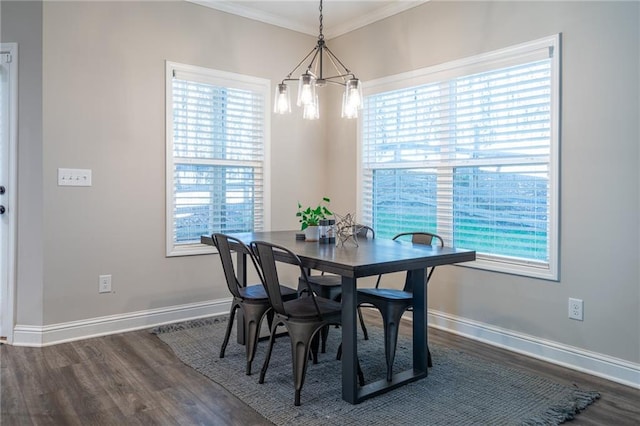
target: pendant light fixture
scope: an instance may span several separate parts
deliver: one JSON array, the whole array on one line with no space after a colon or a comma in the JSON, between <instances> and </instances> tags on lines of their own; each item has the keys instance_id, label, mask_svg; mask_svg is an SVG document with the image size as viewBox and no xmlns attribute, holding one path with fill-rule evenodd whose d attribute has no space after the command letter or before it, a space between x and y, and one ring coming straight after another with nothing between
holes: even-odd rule
<instances>
[{"instance_id":1,"label":"pendant light fixture","mask_svg":"<svg viewBox=\"0 0 640 426\"><path fill-rule=\"evenodd\" d=\"M331 51L325 43L323 32L323 2L320 0L319 13L319 33L316 45L281 82L276 87L274 101L274 112L278 114L291 113L291 103L290 88L287 82L298 81L297 106L303 107L303 119L319 119L319 109L317 89L329 83L343 86L345 90L342 99L342 117L349 118L358 118L358 110L362 108L362 83ZM335 75L325 76L324 63L326 58L333 67L329 69L335 71ZM297 78L291 77L310 57L311 59L303 73Z\"/></svg>"}]
</instances>

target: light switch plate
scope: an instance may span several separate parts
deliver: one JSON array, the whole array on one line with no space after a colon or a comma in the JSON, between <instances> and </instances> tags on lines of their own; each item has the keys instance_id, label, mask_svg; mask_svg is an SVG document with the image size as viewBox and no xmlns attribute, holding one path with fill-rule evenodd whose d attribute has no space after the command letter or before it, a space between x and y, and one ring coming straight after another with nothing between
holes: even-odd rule
<instances>
[{"instance_id":1,"label":"light switch plate","mask_svg":"<svg viewBox=\"0 0 640 426\"><path fill-rule=\"evenodd\" d=\"M91 169L78 169L58 168L58 186L92 186L92 173Z\"/></svg>"}]
</instances>

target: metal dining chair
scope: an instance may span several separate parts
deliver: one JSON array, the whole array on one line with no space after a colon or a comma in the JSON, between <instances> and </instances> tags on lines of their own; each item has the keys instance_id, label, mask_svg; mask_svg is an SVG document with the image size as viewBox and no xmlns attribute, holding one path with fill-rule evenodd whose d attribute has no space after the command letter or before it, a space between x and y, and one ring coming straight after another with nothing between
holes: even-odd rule
<instances>
[{"instance_id":1,"label":"metal dining chair","mask_svg":"<svg viewBox=\"0 0 640 426\"><path fill-rule=\"evenodd\" d=\"M400 321L404 312L411 309L413 304L413 293L407 278L402 290L380 287L381 276L379 275L375 288L361 288L357 290L358 305L372 305L381 312L384 331L385 353L387 368L387 381L391 381L397 343ZM407 236L411 237L411 243L418 244L433 245L435 241L442 248L444 244L443 239L438 235L426 232L408 232L395 235L392 240L397 240ZM436 267L426 269L425 278L425 285L428 283ZM427 346L427 362L428 368L432 366L431 354Z\"/></svg>"},{"instance_id":2,"label":"metal dining chair","mask_svg":"<svg viewBox=\"0 0 640 426\"><path fill-rule=\"evenodd\" d=\"M241 285L235 270L232 258L231 242L240 251L251 260L257 272L260 272L252 252L243 242L236 238L220 233L212 234L212 239L219 253L227 285L233 297L225 336L220 351L219 357L224 358L226 348L228 343L236 312L239 308L243 315L243 319L246 354L246 374L251 376L251 365L254 358L259 337L259 332L264 316L270 312L271 308L268 296L262 283L246 286ZM291 300L297 298L297 291L291 288L282 286L280 290L283 300Z\"/></svg>"},{"instance_id":3,"label":"metal dining chair","mask_svg":"<svg viewBox=\"0 0 640 426\"><path fill-rule=\"evenodd\" d=\"M326 274L323 273L316 275L307 274L308 282L313 292L321 297L337 301L341 301L342 291L342 276L331 274ZM364 225L357 225L356 235L358 239L375 238L375 231L371 227ZM326 343L328 336L329 327L325 327L321 333L321 344L320 353L326 353ZM368 334L360 308L358 308L358 317L364 336L364 340L368 340ZM299 292L305 291L306 285L300 276L298 287Z\"/></svg>"},{"instance_id":4,"label":"metal dining chair","mask_svg":"<svg viewBox=\"0 0 640 426\"><path fill-rule=\"evenodd\" d=\"M317 351L318 343L318 334L325 326L341 324L342 308L340 303L314 294L307 280L307 274L298 256L286 248L275 244L259 241L255 241L250 244L251 249L255 255L261 271L261 276L275 314L271 327L271 335L265 360L260 375L259 383L263 385L273 349L277 328L281 325L285 327L291 340L295 396L294 401L295 406L300 406L301 389L304 383L310 350ZM307 296L288 301L283 298L278 272L278 262L284 262L298 266L304 284L307 288ZM360 386L364 384L364 378L358 363L358 374Z\"/></svg>"}]
</instances>

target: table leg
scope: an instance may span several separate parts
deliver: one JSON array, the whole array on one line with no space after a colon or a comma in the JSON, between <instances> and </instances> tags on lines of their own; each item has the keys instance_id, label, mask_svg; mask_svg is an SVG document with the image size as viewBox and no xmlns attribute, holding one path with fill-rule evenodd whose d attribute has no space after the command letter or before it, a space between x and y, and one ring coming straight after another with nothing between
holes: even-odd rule
<instances>
[{"instance_id":1,"label":"table leg","mask_svg":"<svg viewBox=\"0 0 640 426\"><path fill-rule=\"evenodd\" d=\"M342 276L342 283L342 368L342 399L352 404L358 403L357 362L357 318L356 313L357 309L356 279Z\"/></svg>"},{"instance_id":2,"label":"table leg","mask_svg":"<svg viewBox=\"0 0 640 426\"><path fill-rule=\"evenodd\" d=\"M428 373L427 362L427 294L425 280L425 269L409 270L407 279L411 281L411 287L413 290L413 365L414 371L423 371Z\"/></svg>"}]
</instances>

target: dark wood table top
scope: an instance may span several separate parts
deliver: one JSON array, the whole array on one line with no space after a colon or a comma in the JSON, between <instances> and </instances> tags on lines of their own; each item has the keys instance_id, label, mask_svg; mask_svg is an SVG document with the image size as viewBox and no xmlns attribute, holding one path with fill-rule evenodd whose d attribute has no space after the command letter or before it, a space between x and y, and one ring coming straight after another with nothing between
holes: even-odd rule
<instances>
[{"instance_id":1,"label":"dark wood table top","mask_svg":"<svg viewBox=\"0 0 640 426\"><path fill-rule=\"evenodd\" d=\"M298 231L269 231L267 232L235 233L230 234L247 244L253 241L265 241L286 247L298 255L306 267L353 278L362 277L434 266L475 260L475 251L445 247L430 246L421 244L414 244L410 242L378 238L358 240L358 247L350 241L341 246L296 240L295 235ZM213 244L210 236L202 236L201 242L207 244Z\"/></svg>"}]
</instances>

